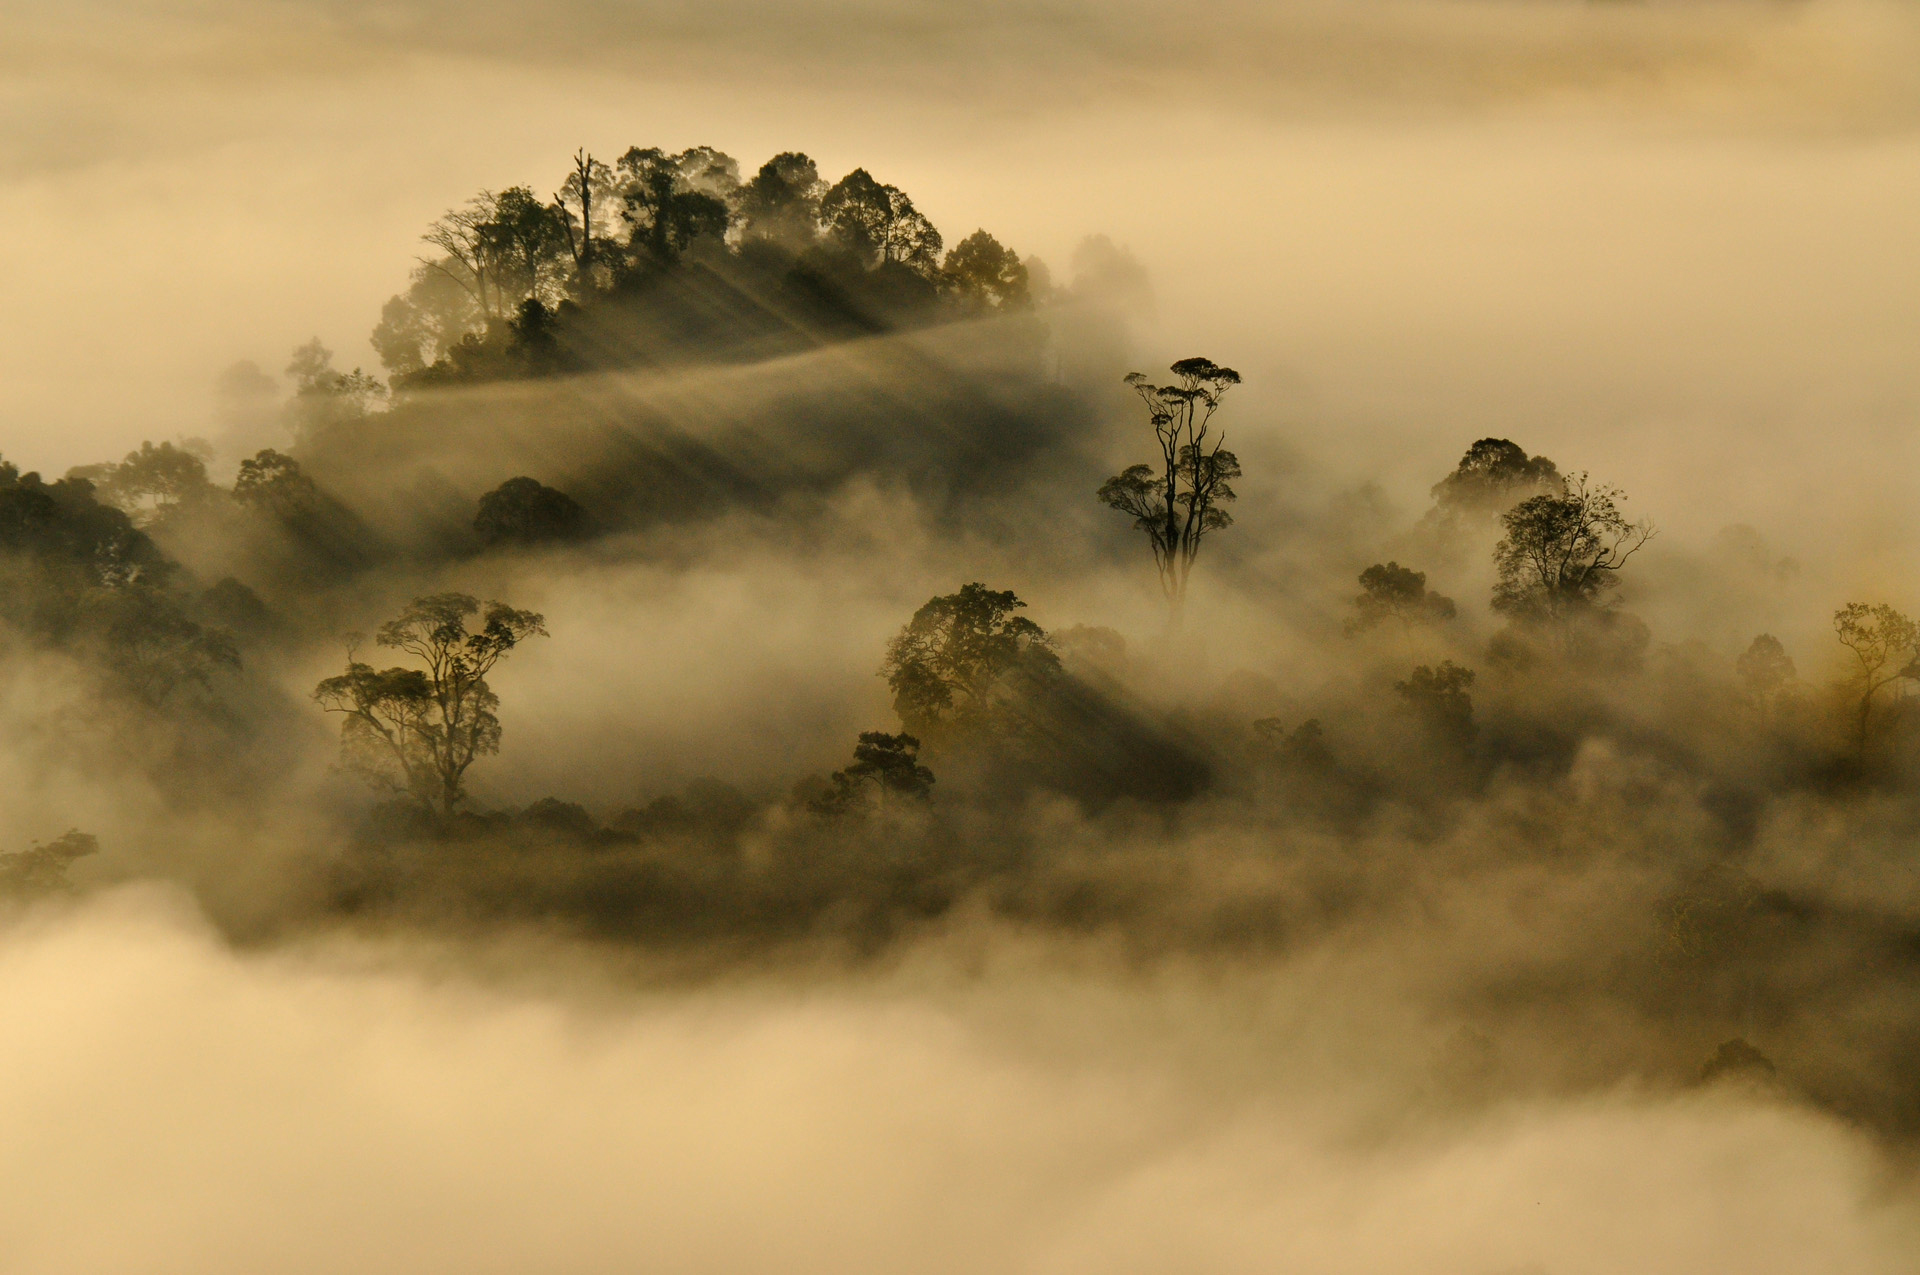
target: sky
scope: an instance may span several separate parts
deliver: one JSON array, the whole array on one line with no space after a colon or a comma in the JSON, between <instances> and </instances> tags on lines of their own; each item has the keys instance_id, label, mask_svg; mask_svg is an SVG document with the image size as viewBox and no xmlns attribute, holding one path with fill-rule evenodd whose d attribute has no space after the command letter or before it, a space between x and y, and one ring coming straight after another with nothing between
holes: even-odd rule
<instances>
[{"instance_id":1,"label":"sky","mask_svg":"<svg viewBox=\"0 0 1920 1275\"><path fill-rule=\"evenodd\" d=\"M480 187L556 187L572 149L713 143L751 166L781 148L809 151L831 177L860 164L907 190L953 241L979 225L1064 274L1082 236L1106 232L1149 267L1158 301L1143 360L1208 351L1250 373L1247 412L1290 430L1329 466L1422 489L1471 437L1499 432L1680 505L1689 482L1722 482L1744 519L1853 483L1867 512L1902 526L1904 498L1883 476L1915 459L1905 424L1920 397L1911 351L1920 332L1920 13L1911 4L1850 0L1768 3L966 4L623 4L277 3L22 0L0 37L0 261L13 303L0 323L0 452L56 472L159 438L212 434L215 377L239 358L277 372L293 346L318 334L347 366L376 363L365 336L412 264L424 224Z\"/></svg>"}]
</instances>

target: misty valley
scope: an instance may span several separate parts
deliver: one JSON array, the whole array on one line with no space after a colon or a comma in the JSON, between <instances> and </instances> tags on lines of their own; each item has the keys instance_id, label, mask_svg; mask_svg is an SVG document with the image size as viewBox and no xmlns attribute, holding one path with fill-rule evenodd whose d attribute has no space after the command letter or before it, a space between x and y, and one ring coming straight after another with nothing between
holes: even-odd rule
<instances>
[{"instance_id":1,"label":"misty valley","mask_svg":"<svg viewBox=\"0 0 1920 1275\"><path fill-rule=\"evenodd\" d=\"M14 806L0 851L0 990L53 1022L70 1011L117 1060L53 1080L71 1050L22 1027L32 1082L0 1098L40 1158L114 1199L121 1136L198 1187L126 1225L146 1239L123 1253L73 1220L24 1270L1295 1270L1299 1271L1912 1270L1906 1175L1920 1140L1920 596L1900 574L1833 570L1730 516L1699 536L1723 492L1703 474L1682 512L1630 489L1616 445L1544 446L1515 428L1459 429L1416 487L1328 462L1305 361L1280 370L1156 322L1148 268L1104 235L1049 263L984 230L945 234L900 187L786 151L753 168L718 150L634 147L609 160L583 148L536 184L481 192L431 223L370 333L378 372L311 340L278 364L232 363L206 427L46 474L0 463L0 705ZM101 1095L101 1127L49 1123L84 1093ZM200 1200L256 1198L267 1199L259 1231ZM1736 1221L1694 1222L1729 1173ZM1663 1218L1665 1241L1606 1229L1603 1218Z\"/></svg>"}]
</instances>

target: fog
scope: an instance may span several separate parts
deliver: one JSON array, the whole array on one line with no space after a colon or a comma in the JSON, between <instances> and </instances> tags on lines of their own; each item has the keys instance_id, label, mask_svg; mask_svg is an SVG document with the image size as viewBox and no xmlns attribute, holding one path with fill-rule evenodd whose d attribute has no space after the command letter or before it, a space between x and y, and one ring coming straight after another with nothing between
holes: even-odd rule
<instances>
[{"instance_id":1,"label":"fog","mask_svg":"<svg viewBox=\"0 0 1920 1275\"><path fill-rule=\"evenodd\" d=\"M1115 980L1095 952L1069 977L1015 941L985 982L957 974L951 950L850 984L808 981L614 997L604 986L502 990L413 971L435 957L360 946L236 958L166 894L130 892L8 936L0 966L12 1060L0 1097L8 1122L6 1228L14 1270L291 1271L753 1270L773 1263L799 1270L1243 1271L1280 1263L1298 1272L1910 1270L1915 1218L1857 1133L1764 1096L1616 1091L1558 1104L1518 1102L1471 1126L1426 1115L1383 1129L1380 1094L1342 1074L1358 1013L1267 977L1226 980L1175 970L1145 984Z\"/></svg>"},{"instance_id":2,"label":"fog","mask_svg":"<svg viewBox=\"0 0 1920 1275\"><path fill-rule=\"evenodd\" d=\"M1920 1115L1920 698L1916 413L1920 415L1920 10L1875 0L1211 4L665 3L21 2L0 30L0 264L12 286L0 346L0 1007L9 1271L759 1271L1600 1272L1913 1270ZM1176 605L1102 481L1155 454L1148 416L1120 378L1202 353L1237 371L1218 405L1238 493ZM375 323L427 314L421 232L474 195L524 185L554 230L521 295L475 311L398 362ZM708 145L755 170L789 149L818 163L803 232L678 173L649 196L642 157L606 180L628 201L579 252L561 193L570 154ZM1522 504L1566 499L1585 475L1620 492L1618 586L1535 582L1500 556ZM368 682L420 664L383 625L444 594L503 604L473 723L421 727L452 683ZM969 581L1016 594L961 674L903 662L925 608L960 605ZM940 230L946 257L859 236L828 207L860 167ZM1871 668L1836 638L1836 609L1858 602L1887 644ZM986 283L954 264L975 226L1010 251ZM1390 619L1364 571L1424 572ZM1476 440L1507 440L1497 483L1470 465Z\"/></svg>"}]
</instances>

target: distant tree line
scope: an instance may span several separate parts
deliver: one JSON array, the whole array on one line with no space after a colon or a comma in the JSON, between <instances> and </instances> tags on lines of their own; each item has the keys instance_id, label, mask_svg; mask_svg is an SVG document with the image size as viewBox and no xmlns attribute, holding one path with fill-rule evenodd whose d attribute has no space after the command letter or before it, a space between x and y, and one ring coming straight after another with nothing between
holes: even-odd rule
<instances>
[{"instance_id":1,"label":"distant tree line","mask_svg":"<svg viewBox=\"0 0 1920 1275\"><path fill-rule=\"evenodd\" d=\"M409 289L388 301L370 340L398 389L542 375L655 360L676 340L805 340L813 335L1021 309L1032 302L1028 264L983 229L951 246L905 191L857 168L830 184L804 153L782 152L745 178L736 159L705 145L674 153L636 145L608 163L581 149L558 188L544 198L528 185L481 192L435 221L421 238L431 251L419 259ZM660 342L649 348L628 348L611 334L639 311L654 324Z\"/></svg>"}]
</instances>

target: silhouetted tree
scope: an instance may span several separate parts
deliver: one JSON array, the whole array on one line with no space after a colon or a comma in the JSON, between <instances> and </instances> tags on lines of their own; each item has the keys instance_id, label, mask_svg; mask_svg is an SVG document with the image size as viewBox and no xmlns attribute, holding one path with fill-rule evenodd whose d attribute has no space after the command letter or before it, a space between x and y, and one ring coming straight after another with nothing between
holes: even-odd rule
<instances>
[{"instance_id":1,"label":"silhouetted tree","mask_svg":"<svg viewBox=\"0 0 1920 1275\"><path fill-rule=\"evenodd\" d=\"M313 511L320 499L318 487L303 473L296 459L272 449L265 449L240 462L233 489L234 499L284 517Z\"/></svg>"},{"instance_id":2,"label":"silhouetted tree","mask_svg":"<svg viewBox=\"0 0 1920 1275\"><path fill-rule=\"evenodd\" d=\"M508 480L480 499L474 526L484 542L490 545L509 542L522 544L571 539L582 534L586 526L585 510L566 493L544 485L530 477L521 476Z\"/></svg>"},{"instance_id":3,"label":"silhouetted tree","mask_svg":"<svg viewBox=\"0 0 1920 1275\"><path fill-rule=\"evenodd\" d=\"M106 648L102 651L117 683L143 702L157 706L166 703L181 688L192 686L211 691L215 672L239 670L241 662L230 635L222 629L203 627L184 614L176 597L148 585L135 584L124 588L101 591L88 598L83 615L89 633Z\"/></svg>"},{"instance_id":4,"label":"silhouetted tree","mask_svg":"<svg viewBox=\"0 0 1920 1275\"><path fill-rule=\"evenodd\" d=\"M1887 604L1849 603L1835 612L1833 622L1838 640L1855 656L1856 666L1853 678L1857 700L1855 736L1857 749L1863 754L1868 746L1874 703L1879 691L1900 680L1920 678L1920 624Z\"/></svg>"},{"instance_id":5,"label":"silhouetted tree","mask_svg":"<svg viewBox=\"0 0 1920 1275\"><path fill-rule=\"evenodd\" d=\"M1283 718L1271 717L1256 720L1251 723L1256 750L1289 769L1316 770L1331 765L1334 758L1326 742L1324 727L1316 717L1308 719L1289 730Z\"/></svg>"},{"instance_id":6,"label":"silhouetted tree","mask_svg":"<svg viewBox=\"0 0 1920 1275\"><path fill-rule=\"evenodd\" d=\"M831 788L809 803L817 813L837 815L873 801L883 806L900 799L926 800L935 781L933 772L918 760L920 741L912 735L862 731L854 750L854 763L830 776Z\"/></svg>"},{"instance_id":7,"label":"silhouetted tree","mask_svg":"<svg viewBox=\"0 0 1920 1275\"><path fill-rule=\"evenodd\" d=\"M1564 485L1555 463L1541 455L1530 457L1521 447L1506 439L1484 438L1473 443L1454 470L1431 489L1437 511L1444 515L1503 512L1525 497L1536 495L1560 495Z\"/></svg>"},{"instance_id":8,"label":"silhouetted tree","mask_svg":"<svg viewBox=\"0 0 1920 1275\"><path fill-rule=\"evenodd\" d=\"M573 157L573 167L553 202L561 215L561 224L574 265L576 279L581 287L591 283L601 244L611 241L611 226L607 219L608 206L615 198L615 179L611 169L582 148Z\"/></svg>"},{"instance_id":9,"label":"silhouetted tree","mask_svg":"<svg viewBox=\"0 0 1920 1275\"><path fill-rule=\"evenodd\" d=\"M636 264L664 265L676 259L698 236L724 237L729 225L729 209L722 198L691 186L681 171L680 156L671 156L657 148L630 148L616 163L623 206L622 217L631 227L629 242ZM701 148L703 153L717 155L708 148Z\"/></svg>"},{"instance_id":10,"label":"silhouetted tree","mask_svg":"<svg viewBox=\"0 0 1920 1275\"><path fill-rule=\"evenodd\" d=\"M891 263L903 264L925 273L933 272L942 249L942 237L929 221L915 209L910 198L897 187L878 183L864 168L857 168L828 190L820 201L818 217L828 234L870 266Z\"/></svg>"},{"instance_id":11,"label":"silhouetted tree","mask_svg":"<svg viewBox=\"0 0 1920 1275\"><path fill-rule=\"evenodd\" d=\"M239 665L228 635L196 624L171 586L178 569L121 509L96 501L92 483L73 477L51 484L0 461L0 616L26 630L95 662L109 683L154 706L163 703L185 684L210 685L213 672Z\"/></svg>"},{"instance_id":12,"label":"silhouetted tree","mask_svg":"<svg viewBox=\"0 0 1920 1275\"><path fill-rule=\"evenodd\" d=\"M161 521L178 508L211 501L216 491L206 474L205 455L211 451L203 443L178 446L168 441L157 445L149 441L119 462L75 467L67 476L91 481L97 498L125 511L137 526L147 527Z\"/></svg>"},{"instance_id":13,"label":"silhouetted tree","mask_svg":"<svg viewBox=\"0 0 1920 1275\"><path fill-rule=\"evenodd\" d=\"M471 294L457 283L447 270L426 264L416 265L408 291L389 299L369 340L384 367L393 375L401 378L437 362L456 344L485 321Z\"/></svg>"},{"instance_id":14,"label":"silhouetted tree","mask_svg":"<svg viewBox=\"0 0 1920 1275\"><path fill-rule=\"evenodd\" d=\"M285 372L295 381L295 396L289 408L293 430L298 438L313 438L338 425L362 420L389 396L386 386L356 366L350 373L341 373L332 366L332 353L317 337L294 350Z\"/></svg>"},{"instance_id":15,"label":"silhouetted tree","mask_svg":"<svg viewBox=\"0 0 1920 1275\"><path fill-rule=\"evenodd\" d=\"M421 240L439 249L443 256L419 259L422 266L445 276L469 295L483 320L504 315L505 303L498 282L498 255L503 246L500 236L491 229L496 215L498 197L492 191L482 191L460 209L451 209L429 226Z\"/></svg>"},{"instance_id":16,"label":"silhouetted tree","mask_svg":"<svg viewBox=\"0 0 1920 1275\"><path fill-rule=\"evenodd\" d=\"M1013 252L1002 245L985 230L976 230L948 253L942 265L942 279L949 290L966 304L980 310L1020 308L1031 305L1028 269Z\"/></svg>"},{"instance_id":17,"label":"silhouetted tree","mask_svg":"<svg viewBox=\"0 0 1920 1275\"><path fill-rule=\"evenodd\" d=\"M894 706L903 723L918 737L947 738L981 726L1006 724L1002 710L1018 690L1016 678L1042 676L1057 670L1058 662L1045 631L1031 620L1013 613L1026 605L1010 591L994 591L977 582L965 585L955 594L936 597L921 607L888 645L882 671L894 693Z\"/></svg>"},{"instance_id":18,"label":"silhouetted tree","mask_svg":"<svg viewBox=\"0 0 1920 1275\"><path fill-rule=\"evenodd\" d=\"M797 253L816 241L820 199L826 188L812 159L798 152L784 152L767 161L750 180L740 187L734 199L734 209L740 221L742 241L761 241L775 244Z\"/></svg>"},{"instance_id":19,"label":"silhouetted tree","mask_svg":"<svg viewBox=\"0 0 1920 1275\"><path fill-rule=\"evenodd\" d=\"M1444 660L1438 667L1420 666L1412 670L1408 680L1396 683L1395 688L1415 713L1434 733L1454 742L1463 743L1470 742L1476 732L1469 689L1475 680L1474 671Z\"/></svg>"},{"instance_id":20,"label":"silhouetted tree","mask_svg":"<svg viewBox=\"0 0 1920 1275\"><path fill-rule=\"evenodd\" d=\"M199 611L212 621L217 627L244 637L260 637L278 628L279 620L253 589L234 577L226 576L201 593L198 602Z\"/></svg>"},{"instance_id":21,"label":"silhouetted tree","mask_svg":"<svg viewBox=\"0 0 1920 1275\"><path fill-rule=\"evenodd\" d=\"M559 207L541 202L528 188L516 186L502 191L493 198L490 218L479 228L486 241L496 295L496 313L515 313L525 301L556 302L564 291L564 267L570 263L566 217Z\"/></svg>"},{"instance_id":22,"label":"silhouetted tree","mask_svg":"<svg viewBox=\"0 0 1920 1275\"><path fill-rule=\"evenodd\" d=\"M1176 383L1157 386L1136 372L1125 378L1144 401L1161 454L1159 465L1139 464L1106 481L1097 494L1101 502L1135 519L1135 525L1149 536L1163 589L1178 614L1193 563L1207 534L1231 525L1232 517L1222 506L1236 498L1229 481L1242 475L1237 456L1223 448L1224 434L1209 440L1210 421L1226 391L1242 379L1236 371L1196 356L1171 365Z\"/></svg>"},{"instance_id":23,"label":"silhouetted tree","mask_svg":"<svg viewBox=\"0 0 1920 1275\"><path fill-rule=\"evenodd\" d=\"M1426 574L1400 566L1396 561L1370 566L1357 578L1363 592L1352 600L1356 614L1346 622L1345 631L1350 636L1369 631L1388 621L1398 622L1409 635L1415 627L1450 620L1456 615L1453 600L1425 589Z\"/></svg>"},{"instance_id":24,"label":"silhouetted tree","mask_svg":"<svg viewBox=\"0 0 1920 1275\"><path fill-rule=\"evenodd\" d=\"M416 598L400 616L382 625L375 638L378 646L407 652L426 666L422 669L395 667L380 671L355 659L355 644L350 640L346 673L320 682L313 696L325 711L342 713L342 753L346 764L374 784L409 794L445 819L464 798L464 775L478 757L498 751L501 734L497 699L485 676L523 640L546 633L543 616L489 601L484 607L469 594L447 593ZM478 613L483 627L470 633L466 621Z\"/></svg>"},{"instance_id":25,"label":"silhouetted tree","mask_svg":"<svg viewBox=\"0 0 1920 1275\"><path fill-rule=\"evenodd\" d=\"M0 855L0 894L26 899L71 892L72 887L66 875L74 861L98 853L98 842L94 836L73 829L49 843L34 843L29 849Z\"/></svg>"},{"instance_id":26,"label":"silhouetted tree","mask_svg":"<svg viewBox=\"0 0 1920 1275\"><path fill-rule=\"evenodd\" d=\"M672 157L681 187L687 190L707 195L725 202L729 202L741 186L739 164L734 158L710 146L701 145L689 148Z\"/></svg>"},{"instance_id":27,"label":"silhouetted tree","mask_svg":"<svg viewBox=\"0 0 1920 1275\"><path fill-rule=\"evenodd\" d=\"M1755 637L1749 647L1736 661L1736 674L1755 702L1764 712L1796 674L1794 663L1778 639L1767 633Z\"/></svg>"},{"instance_id":28,"label":"silhouetted tree","mask_svg":"<svg viewBox=\"0 0 1920 1275\"><path fill-rule=\"evenodd\" d=\"M1494 550L1497 577L1492 606L1515 619L1559 623L1590 607L1617 582L1617 572L1655 533L1648 522L1628 523L1617 507L1618 489L1590 484L1584 472L1567 478L1562 494L1540 494L1522 502L1501 517L1507 535Z\"/></svg>"},{"instance_id":29,"label":"silhouetted tree","mask_svg":"<svg viewBox=\"0 0 1920 1275\"><path fill-rule=\"evenodd\" d=\"M13 464L0 460L0 552L32 565L57 594L64 594L63 604L77 601L77 591L93 588L119 588L136 584L163 585L175 569L148 536L136 527L124 511L96 500L92 483L72 477L48 484L35 472L23 474ZM8 600L19 606L47 600L29 592Z\"/></svg>"}]
</instances>

